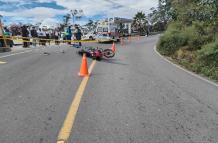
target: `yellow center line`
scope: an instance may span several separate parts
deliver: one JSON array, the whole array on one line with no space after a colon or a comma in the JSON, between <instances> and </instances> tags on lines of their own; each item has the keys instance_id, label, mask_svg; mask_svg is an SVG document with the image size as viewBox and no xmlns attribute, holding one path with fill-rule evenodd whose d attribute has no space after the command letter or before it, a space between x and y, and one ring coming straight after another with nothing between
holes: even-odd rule
<instances>
[{"instance_id":1,"label":"yellow center line","mask_svg":"<svg viewBox=\"0 0 218 143\"><path fill-rule=\"evenodd\" d=\"M1 61L0 60L0 64L5 64L7 62Z\"/></svg>"},{"instance_id":2,"label":"yellow center line","mask_svg":"<svg viewBox=\"0 0 218 143\"><path fill-rule=\"evenodd\" d=\"M69 138L70 135L72 130L76 115L81 101L81 99L85 90L87 84L89 79L89 76L85 77L84 77L77 91L70 107L67 115L66 116L65 120L60 131L57 139L57 143L66 143ZM89 70L90 75L96 63L95 59L91 64Z\"/></svg>"}]
</instances>

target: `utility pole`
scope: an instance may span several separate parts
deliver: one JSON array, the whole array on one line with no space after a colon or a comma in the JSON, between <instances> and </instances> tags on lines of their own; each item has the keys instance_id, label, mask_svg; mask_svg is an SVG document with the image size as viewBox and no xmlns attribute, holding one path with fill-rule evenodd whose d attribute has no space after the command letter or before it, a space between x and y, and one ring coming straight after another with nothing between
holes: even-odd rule
<instances>
[{"instance_id":1,"label":"utility pole","mask_svg":"<svg viewBox=\"0 0 218 143\"><path fill-rule=\"evenodd\" d=\"M73 21L73 26L75 23L75 16L78 14L78 10L74 9L75 10L71 10L72 19Z\"/></svg>"}]
</instances>

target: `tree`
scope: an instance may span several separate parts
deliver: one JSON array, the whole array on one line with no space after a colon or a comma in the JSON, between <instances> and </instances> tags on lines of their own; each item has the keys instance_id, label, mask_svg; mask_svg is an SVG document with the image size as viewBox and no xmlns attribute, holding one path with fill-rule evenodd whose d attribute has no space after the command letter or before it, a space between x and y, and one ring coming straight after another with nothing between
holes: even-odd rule
<instances>
[{"instance_id":1,"label":"tree","mask_svg":"<svg viewBox=\"0 0 218 143\"><path fill-rule=\"evenodd\" d=\"M125 32L125 28L124 30L125 25L122 23L120 23L119 26L119 31L121 34L122 36Z\"/></svg>"},{"instance_id":2,"label":"tree","mask_svg":"<svg viewBox=\"0 0 218 143\"><path fill-rule=\"evenodd\" d=\"M173 0L159 0L159 4L157 8L154 8L154 7L150 9L151 11L150 15L149 13L148 16L149 21L153 26L154 28L155 26L156 31L162 31L166 29L167 25L169 22L177 19L177 16L176 9L172 6Z\"/></svg>"},{"instance_id":3,"label":"tree","mask_svg":"<svg viewBox=\"0 0 218 143\"><path fill-rule=\"evenodd\" d=\"M94 26L94 21L90 19L89 19L88 23L84 26L88 26L86 27L90 30L92 30Z\"/></svg>"},{"instance_id":4,"label":"tree","mask_svg":"<svg viewBox=\"0 0 218 143\"><path fill-rule=\"evenodd\" d=\"M151 14L153 17L157 16L160 21L161 15L164 10L165 16L169 16L169 19L166 19L169 25L166 32L161 36L158 46L158 50L163 54L171 56L174 59L178 59L175 61L182 61L181 64L188 68L215 79L216 81L218 78L218 73L217 75L218 67L218 54L217 50L218 32L218 0L159 0L159 8ZM173 12L173 14L170 13Z\"/></svg>"},{"instance_id":5,"label":"tree","mask_svg":"<svg viewBox=\"0 0 218 143\"><path fill-rule=\"evenodd\" d=\"M70 14L66 14L65 16L64 14L63 22L63 26L66 27L70 24L69 23L71 16Z\"/></svg>"},{"instance_id":6,"label":"tree","mask_svg":"<svg viewBox=\"0 0 218 143\"><path fill-rule=\"evenodd\" d=\"M84 25L90 30L88 31L94 31L97 27L98 21L94 21L90 19L89 19L88 23Z\"/></svg>"},{"instance_id":7,"label":"tree","mask_svg":"<svg viewBox=\"0 0 218 143\"><path fill-rule=\"evenodd\" d=\"M141 34L146 31L145 29L147 25L148 22L146 17L145 13L141 12L139 12L134 16L132 25L134 29L138 30L140 33Z\"/></svg>"},{"instance_id":8,"label":"tree","mask_svg":"<svg viewBox=\"0 0 218 143\"><path fill-rule=\"evenodd\" d=\"M187 26L191 26L193 22L201 22L208 26L213 27L218 33L218 4L217 0L171 0L170 7L174 10L176 14L176 19L173 20L177 21L176 20L181 22L182 24Z\"/></svg>"},{"instance_id":9,"label":"tree","mask_svg":"<svg viewBox=\"0 0 218 143\"><path fill-rule=\"evenodd\" d=\"M21 34L21 25L13 24L10 26L10 30L12 34L12 36L22 35Z\"/></svg>"}]
</instances>

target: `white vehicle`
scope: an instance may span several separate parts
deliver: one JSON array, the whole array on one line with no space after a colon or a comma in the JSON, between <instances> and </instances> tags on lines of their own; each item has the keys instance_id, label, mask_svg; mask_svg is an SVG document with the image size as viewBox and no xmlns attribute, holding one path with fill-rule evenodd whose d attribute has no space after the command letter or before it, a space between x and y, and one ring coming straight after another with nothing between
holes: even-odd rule
<instances>
[{"instance_id":1,"label":"white vehicle","mask_svg":"<svg viewBox=\"0 0 218 143\"><path fill-rule=\"evenodd\" d=\"M114 17L115 18L109 18L106 20L98 22L98 24L96 30L97 34L96 39L97 40L100 42L104 42L106 38L108 42L109 41L120 41L120 36L121 36L119 31L121 28L121 24L125 30L126 28L126 30L129 36L131 33L131 26L132 20L130 19Z\"/></svg>"},{"instance_id":2,"label":"white vehicle","mask_svg":"<svg viewBox=\"0 0 218 143\"><path fill-rule=\"evenodd\" d=\"M90 32L85 35L82 36L82 40L95 40L96 36L94 31L92 32Z\"/></svg>"},{"instance_id":3,"label":"white vehicle","mask_svg":"<svg viewBox=\"0 0 218 143\"><path fill-rule=\"evenodd\" d=\"M111 37L108 33L100 33L96 35L96 40L99 42L109 42L114 40L111 38Z\"/></svg>"},{"instance_id":4,"label":"white vehicle","mask_svg":"<svg viewBox=\"0 0 218 143\"><path fill-rule=\"evenodd\" d=\"M110 41L119 41L120 39L120 35L118 31L118 26L113 20L107 19L109 20L101 21L99 22L96 29L97 34L96 39L97 40L100 42L104 42L105 40Z\"/></svg>"}]
</instances>

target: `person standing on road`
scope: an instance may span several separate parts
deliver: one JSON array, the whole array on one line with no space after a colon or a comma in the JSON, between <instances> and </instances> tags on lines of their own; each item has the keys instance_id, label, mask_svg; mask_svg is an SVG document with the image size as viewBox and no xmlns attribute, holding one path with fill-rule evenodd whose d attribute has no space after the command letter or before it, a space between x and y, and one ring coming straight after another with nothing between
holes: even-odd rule
<instances>
[{"instance_id":1,"label":"person standing on road","mask_svg":"<svg viewBox=\"0 0 218 143\"><path fill-rule=\"evenodd\" d=\"M146 27L146 36L148 37L150 32L150 28L148 24Z\"/></svg>"},{"instance_id":2,"label":"person standing on road","mask_svg":"<svg viewBox=\"0 0 218 143\"><path fill-rule=\"evenodd\" d=\"M46 31L46 39L48 40L46 40L50 46L50 41L51 35L49 31Z\"/></svg>"},{"instance_id":3,"label":"person standing on road","mask_svg":"<svg viewBox=\"0 0 218 143\"><path fill-rule=\"evenodd\" d=\"M60 37L60 35L58 31L59 30L55 30L54 32L55 42L56 45L59 45L59 41L58 41Z\"/></svg>"},{"instance_id":4,"label":"person standing on road","mask_svg":"<svg viewBox=\"0 0 218 143\"><path fill-rule=\"evenodd\" d=\"M147 28L146 30L146 36L148 37L149 36L149 32Z\"/></svg>"},{"instance_id":5,"label":"person standing on road","mask_svg":"<svg viewBox=\"0 0 218 143\"><path fill-rule=\"evenodd\" d=\"M38 36L40 38L39 43L40 41L40 45L44 45L45 47L46 43L46 40L42 40L46 38L46 36L45 32L40 28L39 27Z\"/></svg>"},{"instance_id":6,"label":"person standing on road","mask_svg":"<svg viewBox=\"0 0 218 143\"><path fill-rule=\"evenodd\" d=\"M28 32L27 27L25 24L22 28L22 32L23 42L23 47L26 48L27 48L29 44L28 43L29 30Z\"/></svg>"},{"instance_id":7,"label":"person standing on road","mask_svg":"<svg viewBox=\"0 0 218 143\"><path fill-rule=\"evenodd\" d=\"M38 35L36 30L35 27L32 27L31 32L30 31L31 35L31 36L33 39L33 46L36 46L36 38L38 38Z\"/></svg>"},{"instance_id":8,"label":"person standing on road","mask_svg":"<svg viewBox=\"0 0 218 143\"><path fill-rule=\"evenodd\" d=\"M68 42L69 46L71 43L72 31L70 25L67 29L66 34L67 32L67 40L70 40Z\"/></svg>"},{"instance_id":9,"label":"person standing on road","mask_svg":"<svg viewBox=\"0 0 218 143\"><path fill-rule=\"evenodd\" d=\"M76 40L80 41L79 42L79 46L82 46L82 44L80 40L81 40L82 35L81 31L77 25L76 25L75 29L76 28L75 34Z\"/></svg>"},{"instance_id":10,"label":"person standing on road","mask_svg":"<svg viewBox=\"0 0 218 143\"><path fill-rule=\"evenodd\" d=\"M30 41L31 33L30 26L27 26L28 36L27 40L28 48L32 43Z\"/></svg>"}]
</instances>

